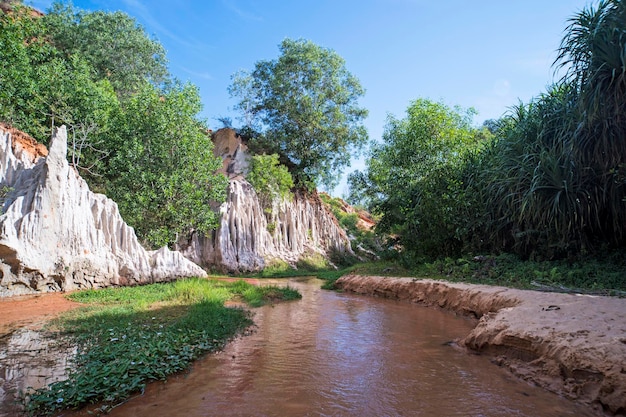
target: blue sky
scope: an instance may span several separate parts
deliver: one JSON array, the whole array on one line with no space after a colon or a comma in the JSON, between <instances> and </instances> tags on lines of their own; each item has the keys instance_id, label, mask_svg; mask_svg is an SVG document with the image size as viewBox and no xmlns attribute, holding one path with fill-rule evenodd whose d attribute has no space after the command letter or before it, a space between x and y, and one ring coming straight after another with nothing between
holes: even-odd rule
<instances>
[{"instance_id":1,"label":"blue sky","mask_svg":"<svg viewBox=\"0 0 626 417\"><path fill-rule=\"evenodd\" d=\"M401 118L412 99L426 98L464 107L474 107L478 112L475 122L479 124L487 119L499 117L520 100L525 102L544 91L554 80L552 65L568 18L592 2L588 0L295 0L74 0L74 6L87 10L124 11L133 17L166 48L171 73L181 80L190 81L199 87L204 105L203 115L214 129L222 126L215 118L223 116L237 117L231 110L235 103L227 93L231 75L241 69L253 69L255 61L278 58L278 46L284 38L304 38L335 51L345 59L347 69L359 79L367 92L359 104L369 110L366 126L372 139L380 140L388 113ZM52 0L24 0L44 12L52 4ZM339 196L347 190L343 181L334 193ZM363 158L354 161L351 169L363 167Z\"/></svg>"}]
</instances>

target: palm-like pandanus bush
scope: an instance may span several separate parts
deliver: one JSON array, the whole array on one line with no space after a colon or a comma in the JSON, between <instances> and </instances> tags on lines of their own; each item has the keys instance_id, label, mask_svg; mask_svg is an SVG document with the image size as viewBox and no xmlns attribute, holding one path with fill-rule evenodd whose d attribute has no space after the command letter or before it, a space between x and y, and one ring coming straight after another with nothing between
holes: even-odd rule
<instances>
[{"instance_id":1,"label":"palm-like pandanus bush","mask_svg":"<svg viewBox=\"0 0 626 417\"><path fill-rule=\"evenodd\" d=\"M620 0L607 0L598 4L597 8L584 9L571 19L560 47L556 65L566 70L563 78L547 92L526 105L520 104L500 124L493 147L484 154L487 168L481 172L484 196L487 200L489 238L497 249L510 250L526 256L559 257L596 250L607 245L622 246L626 240L626 4Z\"/></svg>"},{"instance_id":2,"label":"palm-like pandanus bush","mask_svg":"<svg viewBox=\"0 0 626 417\"><path fill-rule=\"evenodd\" d=\"M626 236L626 49L626 3L621 0L601 1L596 9L586 8L571 19L557 58L560 66L568 68L563 81L571 85L576 94L577 126L571 137L573 151L576 158L592 178L589 196L590 213L589 224L596 237L616 243L623 243Z\"/></svg>"}]
</instances>

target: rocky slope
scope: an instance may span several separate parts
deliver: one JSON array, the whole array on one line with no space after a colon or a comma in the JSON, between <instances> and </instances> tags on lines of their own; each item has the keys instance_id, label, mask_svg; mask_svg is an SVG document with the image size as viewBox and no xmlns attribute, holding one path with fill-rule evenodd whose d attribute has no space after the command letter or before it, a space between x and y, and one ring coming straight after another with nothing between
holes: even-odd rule
<instances>
[{"instance_id":1,"label":"rocky slope","mask_svg":"<svg viewBox=\"0 0 626 417\"><path fill-rule=\"evenodd\" d=\"M164 248L154 252L148 252L139 243L133 230L121 218L116 203L101 194L92 193L83 179L68 164L66 159L67 139L65 127L58 129L52 139L47 157L44 147L22 134L0 127L0 185L2 209L0 217L0 297L37 292L58 291L119 285L128 285L168 280L185 276L202 276L206 274L201 268L185 259L181 254Z\"/></svg>"},{"instance_id":2,"label":"rocky slope","mask_svg":"<svg viewBox=\"0 0 626 417\"><path fill-rule=\"evenodd\" d=\"M474 329L459 344L473 350L494 356L494 362L509 369L518 376L549 390L594 407L600 412L608 412L612 415L626 415L626 301L618 298L537 292L482 285L464 284L406 278L375 277L350 275L337 280L337 286L344 290L363 294L410 301L443 308L480 319Z\"/></svg>"},{"instance_id":3,"label":"rocky slope","mask_svg":"<svg viewBox=\"0 0 626 417\"><path fill-rule=\"evenodd\" d=\"M332 251L352 253L349 241L344 231L316 193L296 192L291 201L283 201L276 204L271 214L265 212L254 189L245 179L248 168L248 155L246 146L233 129L221 129L213 135L216 154L222 157L224 164L223 171L230 179L227 201L220 207L221 221L219 229L208 236L195 233L185 242L180 242L180 250L191 260L205 267L235 272L261 270L272 260L279 259L294 264L302 258L317 253L327 257Z\"/></svg>"}]
</instances>

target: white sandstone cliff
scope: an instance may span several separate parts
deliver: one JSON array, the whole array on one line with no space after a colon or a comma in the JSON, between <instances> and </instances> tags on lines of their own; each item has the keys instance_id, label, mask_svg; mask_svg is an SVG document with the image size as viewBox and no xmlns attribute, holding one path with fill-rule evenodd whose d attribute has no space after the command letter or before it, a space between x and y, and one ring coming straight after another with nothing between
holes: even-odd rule
<instances>
[{"instance_id":1,"label":"white sandstone cliff","mask_svg":"<svg viewBox=\"0 0 626 417\"><path fill-rule=\"evenodd\" d=\"M177 253L164 248L153 252L146 251L139 243L133 229L124 222L119 213L117 204L103 195L91 192L86 183L66 161L67 139L65 127L60 127L52 138L48 155L43 157L30 152L6 130L0 129L0 189L4 194L0 219L0 297L37 292L65 291L83 288L95 288L113 285L130 285L163 281L188 276L205 276L206 272Z\"/></svg>"},{"instance_id":2,"label":"white sandstone cliff","mask_svg":"<svg viewBox=\"0 0 626 417\"><path fill-rule=\"evenodd\" d=\"M339 225L334 216L315 193L296 192L292 200L276 203L271 215L266 214L253 187L244 179L248 166L246 147L232 129L222 129L214 134L215 153L223 158L224 162L223 172L230 178L227 200L220 207L221 220L220 227L209 235L193 233L188 241L180 243L180 249L187 258L205 267L235 272L261 270L272 260L279 259L295 265L298 260L315 253L328 257L333 251L352 254L350 242L345 232Z\"/></svg>"}]
</instances>

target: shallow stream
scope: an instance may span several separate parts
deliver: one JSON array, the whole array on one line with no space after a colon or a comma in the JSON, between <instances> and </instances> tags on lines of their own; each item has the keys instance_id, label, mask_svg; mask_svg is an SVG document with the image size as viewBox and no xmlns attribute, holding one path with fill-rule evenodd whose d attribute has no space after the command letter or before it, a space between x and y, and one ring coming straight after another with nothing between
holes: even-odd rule
<instances>
[{"instance_id":1,"label":"shallow stream","mask_svg":"<svg viewBox=\"0 0 626 417\"><path fill-rule=\"evenodd\" d=\"M115 417L218 416L469 416L475 417L526 416L531 417L594 416L590 410L519 380L491 362L489 357L468 353L451 342L466 335L475 323L447 312L403 302L320 290L321 280L303 278L270 281L295 286L303 295L303 299L255 309L253 332L230 343L224 351L196 362L190 371L161 383L150 384L144 393L115 408L110 415ZM44 333L24 327L0 336L0 417L17 416L16 393L29 386L39 387L62 377L70 356L76 352L72 347L46 337ZM31 310L51 300L53 308L58 294L3 305L8 308ZM62 412L65 417L90 415L88 408L79 412ZM59 304L59 311L69 307Z\"/></svg>"},{"instance_id":2,"label":"shallow stream","mask_svg":"<svg viewBox=\"0 0 626 417\"><path fill-rule=\"evenodd\" d=\"M171 379L166 383L151 384L145 393L114 409L111 416L356 416L526 416L531 417L592 416L587 409L517 379L482 356L467 353L450 342L467 334L475 323L446 312L407 303L320 290L320 281L313 279L290 279L289 284L298 288L303 294L303 300L255 309L256 328L253 334L235 339L225 351L198 361L190 372Z\"/></svg>"}]
</instances>

